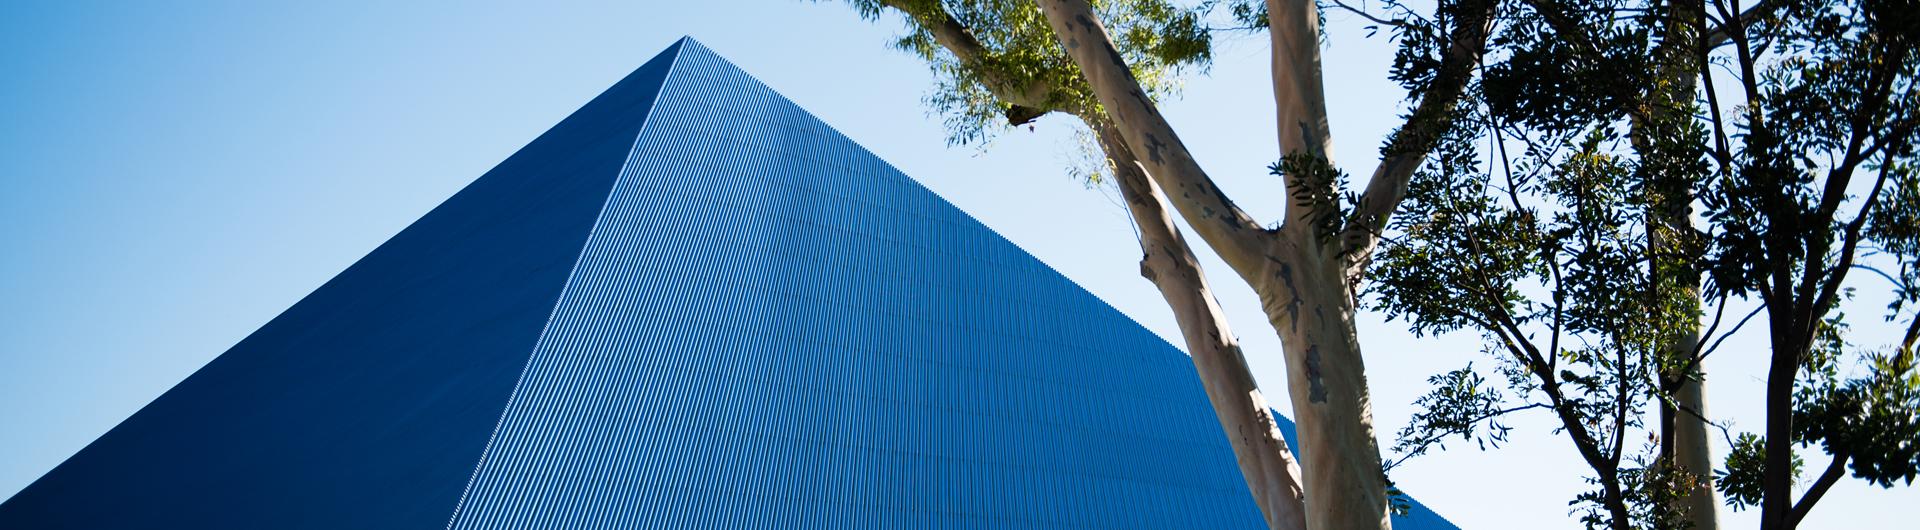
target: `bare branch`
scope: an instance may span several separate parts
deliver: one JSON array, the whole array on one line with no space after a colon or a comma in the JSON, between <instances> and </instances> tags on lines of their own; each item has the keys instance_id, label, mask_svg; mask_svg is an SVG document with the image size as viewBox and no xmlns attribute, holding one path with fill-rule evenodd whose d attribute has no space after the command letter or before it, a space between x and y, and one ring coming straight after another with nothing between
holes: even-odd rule
<instances>
[{"instance_id":1,"label":"bare branch","mask_svg":"<svg viewBox=\"0 0 1920 530\"><path fill-rule=\"evenodd\" d=\"M1871 272L1893 284L1896 289L1904 290L1911 289L1905 283L1886 272L1878 268L1872 266L1855 263L1850 268L1865 270Z\"/></svg>"},{"instance_id":2,"label":"bare branch","mask_svg":"<svg viewBox=\"0 0 1920 530\"><path fill-rule=\"evenodd\" d=\"M1340 0L1329 0L1331 4L1344 10L1357 15L1379 25L1398 27L1407 27L1412 24L1407 21L1399 19L1384 19L1374 15L1362 9L1350 5Z\"/></svg>"},{"instance_id":3,"label":"bare branch","mask_svg":"<svg viewBox=\"0 0 1920 530\"><path fill-rule=\"evenodd\" d=\"M1724 333L1709 346L1698 351L1693 357L1687 369L1682 372L1689 372L1719 347L1721 343L1741 329L1747 322L1767 307L1764 303L1757 307ZM1699 344L1705 344L1704 339L1696 345L1697 349Z\"/></svg>"}]
</instances>

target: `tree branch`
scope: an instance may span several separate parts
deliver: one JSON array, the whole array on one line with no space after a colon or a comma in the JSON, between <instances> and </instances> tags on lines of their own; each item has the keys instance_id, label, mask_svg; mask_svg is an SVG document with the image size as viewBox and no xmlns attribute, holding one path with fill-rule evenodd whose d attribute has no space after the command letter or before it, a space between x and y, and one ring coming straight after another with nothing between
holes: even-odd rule
<instances>
[{"instance_id":1,"label":"tree branch","mask_svg":"<svg viewBox=\"0 0 1920 530\"><path fill-rule=\"evenodd\" d=\"M1703 335L1702 340L1696 343L1697 352L1692 358L1688 366L1682 373L1690 372L1701 363L1728 338L1738 331L1750 320L1768 306L1764 303L1757 307L1724 333L1709 346L1703 349L1699 349L1700 345L1705 344L1705 337L1711 335L1712 330L1710 328L1707 335Z\"/></svg>"},{"instance_id":2,"label":"tree branch","mask_svg":"<svg viewBox=\"0 0 1920 530\"><path fill-rule=\"evenodd\" d=\"M1833 456L1832 461L1819 478L1814 482L1797 503L1793 504L1793 511L1789 516L1789 526L1796 526L1844 473L1845 466L1850 457L1848 453L1843 452Z\"/></svg>"},{"instance_id":3,"label":"tree branch","mask_svg":"<svg viewBox=\"0 0 1920 530\"><path fill-rule=\"evenodd\" d=\"M1730 26L1737 23L1741 28L1759 21L1787 3L1781 0L1763 0L1737 16L1737 22L1731 20L1707 30L1702 36L1701 41L1704 48L1711 49L1726 44L1732 37Z\"/></svg>"},{"instance_id":4,"label":"tree branch","mask_svg":"<svg viewBox=\"0 0 1920 530\"><path fill-rule=\"evenodd\" d=\"M1317 4L1312 0L1266 0L1271 45L1271 71L1281 154L1305 152L1331 158L1330 126L1326 112L1319 51L1319 20ZM1289 222L1296 217L1290 213L1288 217Z\"/></svg>"},{"instance_id":5,"label":"tree branch","mask_svg":"<svg viewBox=\"0 0 1920 530\"><path fill-rule=\"evenodd\" d=\"M1272 235L1236 206L1198 164L1132 74L1086 0L1056 0L1044 2L1042 11L1071 59L1078 65L1115 128L1121 132L1129 148L1140 157L1140 162L1195 232L1242 277L1254 282L1267 266L1266 251Z\"/></svg>"},{"instance_id":6,"label":"tree branch","mask_svg":"<svg viewBox=\"0 0 1920 530\"><path fill-rule=\"evenodd\" d=\"M1480 422L1506 415L1527 410L1542 408L1550 408L1548 404L1538 403L1528 403L1528 404L1490 412L1467 420L1465 424L1469 427ZM1390 471L1408 460L1425 452L1426 448L1444 439L1445 435L1423 439L1419 444L1405 452L1403 456L1387 464L1383 469ZM1467 433L1461 433L1464 437Z\"/></svg>"},{"instance_id":7,"label":"tree branch","mask_svg":"<svg viewBox=\"0 0 1920 530\"><path fill-rule=\"evenodd\" d=\"M1118 132L1108 124L1088 123L1113 164L1114 179L1120 188L1139 235L1142 251L1141 274L1157 287L1173 311L1203 387L1230 442L1240 469L1257 504L1274 530L1305 530L1304 500L1300 470L1263 397L1196 258L1167 211L1163 195L1146 174Z\"/></svg>"},{"instance_id":8,"label":"tree branch","mask_svg":"<svg viewBox=\"0 0 1920 530\"><path fill-rule=\"evenodd\" d=\"M1891 164L1883 164L1871 190L1864 198L1864 203L1858 215L1844 227L1842 247L1839 253L1839 261L1830 271L1828 276L1819 289L1817 296L1805 310L1817 312L1809 314L1810 319L1815 319L1836 301L1842 283L1853 265L1858 245L1866 222L1877 203L1877 199L1888 180ZM1811 269L1816 266L1810 263L1807 267Z\"/></svg>"},{"instance_id":9,"label":"tree branch","mask_svg":"<svg viewBox=\"0 0 1920 530\"><path fill-rule=\"evenodd\" d=\"M971 71L977 73L983 81L983 85L998 98L1010 106L1007 117L1011 125L1020 125L1052 111L1062 111L1075 114L1082 113L1081 109L1060 109L1049 103L1048 95L1052 88L1039 83L1017 83L998 75L995 69L986 67L982 63L991 52L973 35L972 31L954 17L938 2L906 0L880 0L881 4L890 7L908 17L932 35L936 43L946 49Z\"/></svg>"},{"instance_id":10,"label":"tree branch","mask_svg":"<svg viewBox=\"0 0 1920 530\"><path fill-rule=\"evenodd\" d=\"M1365 268L1391 214L1405 197L1409 180L1432 148L1451 125L1452 113L1485 49L1485 43L1491 31L1498 0L1483 0L1457 15L1450 36L1450 45L1442 60L1436 80L1404 123L1392 136L1381 160L1356 204L1341 237L1343 255L1349 257L1348 276L1356 276Z\"/></svg>"},{"instance_id":11,"label":"tree branch","mask_svg":"<svg viewBox=\"0 0 1920 530\"><path fill-rule=\"evenodd\" d=\"M1344 10L1357 15L1370 21L1376 24L1397 27L1407 27L1412 24L1407 21L1399 19L1384 19L1374 15L1362 9L1350 5L1340 0L1329 0L1329 3Z\"/></svg>"},{"instance_id":12,"label":"tree branch","mask_svg":"<svg viewBox=\"0 0 1920 530\"><path fill-rule=\"evenodd\" d=\"M1284 156L1304 154L1319 158L1331 165L1332 149L1330 126L1326 111L1319 50L1319 11L1315 0L1266 0L1271 52L1271 76L1280 153ZM1303 175L1286 175L1290 196L1286 202L1282 225L1313 226L1324 205L1317 205L1309 197L1338 197L1334 179L1319 181Z\"/></svg>"}]
</instances>

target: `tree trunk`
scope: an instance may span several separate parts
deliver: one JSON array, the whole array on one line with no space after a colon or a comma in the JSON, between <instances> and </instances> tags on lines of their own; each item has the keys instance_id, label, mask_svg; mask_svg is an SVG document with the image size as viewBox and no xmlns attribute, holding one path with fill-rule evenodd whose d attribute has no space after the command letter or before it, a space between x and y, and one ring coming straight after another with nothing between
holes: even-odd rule
<instances>
[{"instance_id":1,"label":"tree trunk","mask_svg":"<svg viewBox=\"0 0 1920 530\"><path fill-rule=\"evenodd\" d=\"M1792 305L1778 301L1787 297L1782 296L1767 300L1773 348L1765 390L1766 422L1764 432L1764 463L1762 470L1761 530L1791 530L1794 526L1791 517L1793 510L1792 486L1794 481L1792 466L1793 449L1793 386L1802 360L1811 348L1799 337L1796 318L1791 309L1773 309Z\"/></svg>"},{"instance_id":2,"label":"tree trunk","mask_svg":"<svg viewBox=\"0 0 1920 530\"><path fill-rule=\"evenodd\" d=\"M1672 333L1664 349L1659 391L1666 394L1660 404L1660 456L1669 464L1692 477L1691 486L1671 498L1669 504L1686 528L1693 530L1717 530L1718 497L1711 480L1714 467L1711 455L1704 387L1704 370L1694 362L1701 338L1698 320L1701 276L1685 264L1669 261L1677 258L1655 259L1654 282L1657 298L1685 305L1682 310L1693 316ZM1656 196L1650 205L1649 250L1655 256L1676 256L1685 251L1679 238L1693 230L1691 214L1692 190L1684 181L1672 182L1677 176L1662 175L1655 177L1667 181L1652 187ZM1693 93L1691 81L1681 81L1680 85L1689 96Z\"/></svg>"},{"instance_id":3,"label":"tree trunk","mask_svg":"<svg viewBox=\"0 0 1920 530\"><path fill-rule=\"evenodd\" d=\"M1673 334L1666 349L1668 357L1661 379L1668 400L1661 403L1661 455L1670 458L1667 462L1693 478L1691 486L1671 500L1669 507L1679 514L1682 526L1691 530L1717 530L1717 509L1720 503L1712 483L1713 464L1708 431L1704 369L1693 362L1701 339L1700 324L1696 316ZM1655 123L1637 123L1635 128L1643 131L1636 143L1646 146L1644 127L1671 127L1694 119L1689 115L1674 115L1676 110L1698 100L1696 77L1704 72L1704 4L1698 0L1683 0L1671 4L1666 24L1666 38L1657 53L1663 62L1660 73L1672 90L1664 93L1655 88L1652 109ZM1688 174L1665 174L1655 176L1664 181L1654 186L1656 196L1651 208L1650 254L1683 256L1685 240L1694 230L1692 220L1693 187ZM1665 267L1656 267L1655 286L1673 290L1667 293L1655 293L1660 299L1681 301L1690 314L1699 314L1701 275L1685 264L1670 263Z\"/></svg>"},{"instance_id":4,"label":"tree trunk","mask_svg":"<svg viewBox=\"0 0 1920 530\"><path fill-rule=\"evenodd\" d=\"M1373 431L1363 366L1353 324L1355 302L1348 280L1357 276L1342 240L1318 241L1312 223L1294 222L1300 210L1289 205L1289 219L1280 230L1264 229L1231 202L1199 165L1145 93L1086 0L1052 0L1040 2L1047 22L1098 98L1106 117L1138 162L1195 232L1262 297L1264 309L1282 340L1302 454L1308 530L1390 529L1380 455ZM1446 73L1413 113L1420 131L1442 123L1479 56L1490 16L1459 23L1442 69ZM1415 163L1399 163L1422 159L1431 141L1415 141L1382 165L1355 210L1366 221L1355 223L1359 249L1368 249L1401 197ZM1322 149L1308 151L1324 155L1325 133L1313 131L1319 118L1291 115L1289 108L1314 113L1318 71L1313 79L1295 83L1276 78L1276 102L1282 105L1280 123L1301 122L1301 134L1290 138L1306 147L1319 141ZM1309 48L1299 31L1290 31L1285 42L1288 65ZM1302 26L1313 15L1311 2L1291 4L1302 16L1290 26ZM1490 15L1493 3L1487 2L1483 15Z\"/></svg>"},{"instance_id":5,"label":"tree trunk","mask_svg":"<svg viewBox=\"0 0 1920 530\"><path fill-rule=\"evenodd\" d=\"M1299 467L1291 453L1231 331L1192 250L1179 233L1157 187L1144 172L1124 142L1110 126L1090 124L1113 164L1113 172L1138 232L1143 255L1140 273L1158 288L1172 310L1203 386L1232 448L1247 485L1271 530L1305 530Z\"/></svg>"},{"instance_id":6,"label":"tree trunk","mask_svg":"<svg viewBox=\"0 0 1920 530\"><path fill-rule=\"evenodd\" d=\"M1316 530L1391 528L1384 475L1373 425L1362 357L1354 326L1355 305L1340 258L1318 243L1303 224L1302 229L1284 230L1270 257L1266 280L1255 286L1271 325L1280 336L1288 373L1288 388L1301 445L1307 501L1307 527Z\"/></svg>"},{"instance_id":7,"label":"tree trunk","mask_svg":"<svg viewBox=\"0 0 1920 530\"><path fill-rule=\"evenodd\" d=\"M1692 487L1674 500L1673 507L1679 509L1687 529L1694 530L1717 530L1717 509L1720 503L1712 482L1714 466L1710 447L1704 387L1705 380L1682 380L1670 397L1677 409L1673 421L1666 424L1672 433L1663 437L1663 441L1671 444L1664 453L1671 455L1673 464L1693 477ZM1686 344L1689 352L1694 346L1683 342L1675 345ZM1697 342L1697 333L1687 335Z\"/></svg>"}]
</instances>

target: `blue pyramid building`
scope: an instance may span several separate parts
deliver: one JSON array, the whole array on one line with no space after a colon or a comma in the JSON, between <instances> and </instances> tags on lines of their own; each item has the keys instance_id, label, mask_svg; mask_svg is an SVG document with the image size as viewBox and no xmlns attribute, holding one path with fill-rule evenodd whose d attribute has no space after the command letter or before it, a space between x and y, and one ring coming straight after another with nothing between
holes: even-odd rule
<instances>
[{"instance_id":1,"label":"blue pyramid building","mask_svg":"<svg viewBox=\"0 0 1920 530\"><path fill-rule=\"evenodd\" d=\"M1 506L0 528L407 529L566 528L1259 528L1263 525L1187 356L694 41L683 39ZM1453 528L1418 504L1400 528Z\"/></svg>"}]
</instances>

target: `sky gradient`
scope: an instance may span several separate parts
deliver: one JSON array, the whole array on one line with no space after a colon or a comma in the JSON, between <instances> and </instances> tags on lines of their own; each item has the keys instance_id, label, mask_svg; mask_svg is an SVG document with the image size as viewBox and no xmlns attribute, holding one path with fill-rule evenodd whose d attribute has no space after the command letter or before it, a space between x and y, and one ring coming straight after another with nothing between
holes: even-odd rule
<instances>
[{"instance_id":1,"label":"sky gradient","mask_svg":"<svg viewBox=\"0 0 1920 530\"><path fill-rule=\"evenodd\" d=\"M920 101L932 84L924 65L889 47L898 21L866 22L840 3L763 0L722 7L717 3L553 2L267 3L198 1L173 5L16 1L0 11L0 222L0 461L0 498L8 497L337 273L682 35L691 35L1178 346L1177 328L1157 292L1137 274L1138 250L1124 212L1111 191L1085 188L1062 169L1078 147L1065 124L1051 117L982 148L946 147L938 118L927 116ZM1512 443L1489 453L1460 442L1402 467L1392 478L1463 528L1576 528L1565 503L1586 486L1572 447L1543 415L1516 419ZM1264 36L1238 36L1216 44L1216 66L1163 109L1202 164L1256 219L1277 219L1285 190L1264 168L1277 158ZM1386 76L1391 50L1383 35L1369 40L1354 17L1329 12L1326 82L1338 163L1352 175L1369 174L1377 147L1406 105ZM1472 334L1418 338L1370 313L1359 318L1379 432L1388 446L1430 375L1484 359ZM1708 361L1710 408L1737 430L1759 430L1764 327L1757 320ZM1208 272L1270 398L1287 411L1278 346L1252 293L1209 253ZM1882 490L1851 479L1840 482L1808 519L1809 528L1898 525L1896 506L1920 501L1914 488ZM1894 339L1877 318L1885 299L1867 291L1853 304L1856 343L1877 347ZM1730 528L1757 527L1756 513L1743 511L1722 520ZM1819 470L1826 460L1813 449L1806 468Z\"/></svg>"}]
</instances>

